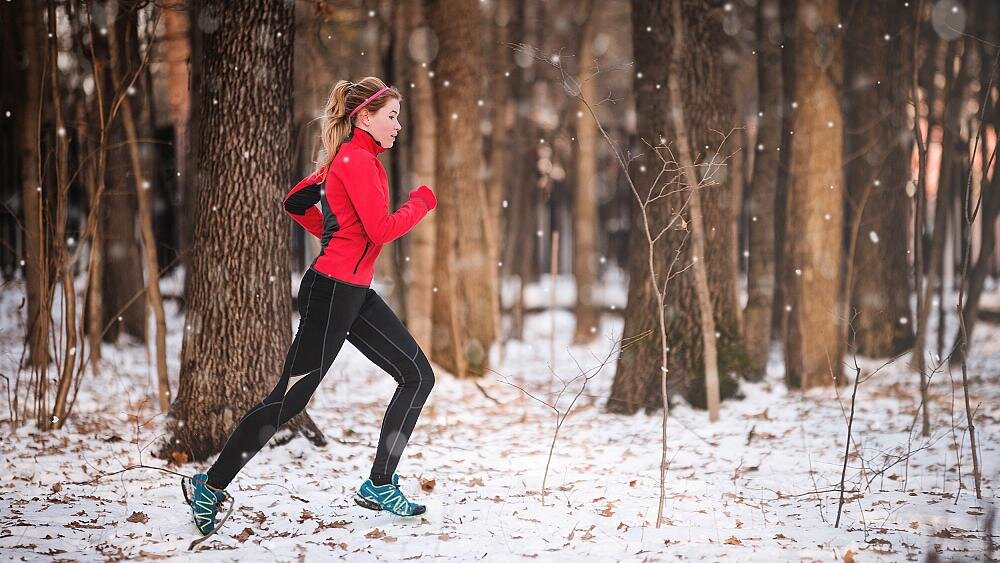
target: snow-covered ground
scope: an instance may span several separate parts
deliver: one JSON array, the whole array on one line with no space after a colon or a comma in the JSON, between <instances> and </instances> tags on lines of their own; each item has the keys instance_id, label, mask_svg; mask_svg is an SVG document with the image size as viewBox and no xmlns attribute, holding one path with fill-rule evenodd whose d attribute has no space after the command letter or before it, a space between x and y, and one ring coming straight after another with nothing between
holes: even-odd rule
<instances>
[{"instance_id":1,"label":"snow-covered ground","mask_svg":"<svg viewBox=\"0 0 1000 563\"><path fill-rule=\"evenodd\" d=\"M1000 458L1000 327L981 324L976 330L970 377L983 472L983 500L975 499L959 372L937 374L931 384L932 433L928 439L909 431L918 402L917 381L902 359L860 384L841 527L834 528L851 387L788 393L783 384L780 352L776 347L765 383L743 385L745 400L724 402L721 421L710 423L705 412L679 406L670 412L665 524L655 527L659 493L660 415L615 416L602 410L615 372L611 361L591 380L559 432L544 497L540 491L555 423L554 414L515 386L544 397L551 387L549 313L528 316L524 341L509 342L501 364L494 349L496 375L475 384L441 374L399 468L405 492L429 507L425 516L405 520L354 506L350 496L368 472L382 415L395 383L354 349L346 345L308 408L331 442L319 449L298 438L286 446L264 450L234 482L235 512L222 530L194 553L186 549L196 534L175 477L143 468L96 480L99 476L136 463L165 466L149 452L165 425L156 409L154 372L141 345L105 346L103 371L85 378L74 415L62 431L42 434L28 425L11 432L9 423L0 424L0 556L4 559L117 560L121 559L268 560L474 560L653 561L671 559L762 561L813 560L844 561L921 560L934 549L946 558L979 559L985 550L986 515L997 502L997 470ZM555 313L556 375L565 379L599 366L622 334L621 316L605 316L592 346L569 346L574 318L563 309ZM0 294L0 371L12 379L21 353L23 287L12 281ZM168 302L170 370L176 386L182 319ZM602 293L608 305L624 306L624 279L612 278ZM548 282L527 288L529 302L548 304ZM559 304L571 304L572 281L558 279ZM172 469L192 474L206 465L189 464ZM167 293L180 287L177 277L163 280ZM868 373L882 362L861 360Z\"/></svg>"}]
</instances>

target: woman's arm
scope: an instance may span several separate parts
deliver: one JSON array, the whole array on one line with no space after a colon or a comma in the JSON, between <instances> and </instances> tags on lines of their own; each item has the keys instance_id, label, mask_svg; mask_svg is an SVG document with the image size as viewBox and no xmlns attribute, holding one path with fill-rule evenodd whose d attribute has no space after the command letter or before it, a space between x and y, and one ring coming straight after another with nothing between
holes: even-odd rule
<instances>
[{"instance_id":1,"label":"woman's arm","mask_svg":"<svg viewBox=\"0 0 1000 563\"><path fill-rule=\"evenodd\" d=\"M314 236L321 239L323 234L323 220L322 213L316 208L316 204L320 199L325 176L320 169L300 181L285 197L283 201L283 206L285 210L293 219Z\"/></svg>"},{"instance_id":2,"label":"woman's arm","mask_svg":"<svg viewBox=\"0 0 1000 563\"><path fill-rule=\"evenodd\" d=\"M333 170L341 180L369 238L376 244L386 244L404 235L416 225L430 210L430 205L423 199L413 196L394 213L389 213L387 190L382 185L374 157L366 157L362 155L353 155L351 160L339 162Z\"/></svg>"}]
</instances>

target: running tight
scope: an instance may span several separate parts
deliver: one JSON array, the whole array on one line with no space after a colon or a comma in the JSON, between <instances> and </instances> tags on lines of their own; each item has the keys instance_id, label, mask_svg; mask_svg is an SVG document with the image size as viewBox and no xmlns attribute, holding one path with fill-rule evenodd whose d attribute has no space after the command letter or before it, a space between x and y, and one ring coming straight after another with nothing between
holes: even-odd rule
<instances>
[{"instance_id":1,"label":"running tight","mask_svg":"<svg viewBox=\"0 0 1000 563\"><path fill-rule=\"evenodd\" d=\"M431 366L421 349L396 315L373 289L348 283L330 278L309 268L302 279L298 292L299 327L288 353L280 379L267 397L243 416L214 464L208 471L208 482L213 487L226 488L244 466L270 439L280 426L302 411L341 349L346 340L395 379L398 385L385 413L370 477L376 484L387 483L393 474L435 380Z\"/></svg>"}]
</instances>

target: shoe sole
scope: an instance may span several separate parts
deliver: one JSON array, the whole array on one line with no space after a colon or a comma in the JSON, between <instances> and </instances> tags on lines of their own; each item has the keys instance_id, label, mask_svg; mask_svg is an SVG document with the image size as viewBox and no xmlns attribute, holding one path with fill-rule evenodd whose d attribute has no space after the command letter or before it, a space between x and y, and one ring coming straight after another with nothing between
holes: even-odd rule
<instances>
[{"instance_id":1,"label":"shoe sole","mask_svg":"<svg viewBox=\"0 0 1000 563\"><path fill-rule=\"evenodd\" d=\"M357 505L375 511L384 511L380 504L364 497L359 494L355 494L354 501ZM426 512L426 508L422 509L416 509L412 515L404 515L397 514L395 515L403 517L412 516L416 516ZM389 513L396 514L391 512Z\"/></svg>"},{"instance_id":2,"label":"shoe sole","mask_svg":"<svg viewBox=\"0 0 1000 563\"><path fill-rule=\"evenodd\" d=\"M354 502L358 505L365 508L375 511L382 511L383 509L380 504L364 497L359 494L355 494L354 498Z\"/></svg>"}]
</instances>

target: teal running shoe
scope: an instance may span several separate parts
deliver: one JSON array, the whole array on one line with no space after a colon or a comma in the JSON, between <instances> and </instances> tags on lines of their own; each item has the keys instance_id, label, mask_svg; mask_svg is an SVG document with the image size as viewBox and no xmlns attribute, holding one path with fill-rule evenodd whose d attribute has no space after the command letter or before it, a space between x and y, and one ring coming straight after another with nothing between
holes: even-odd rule
<instances>
[{"instance_id":1,"label":"teal running shoe","mask_svg":"<svg viewBox=\"0 0 1000 563\"><path fill-rule=\"evenodd\" d=\"M221 505L228 497L224 491L211 488L207 483L208 478L207 474L200 473L194 475L192 479L182 479L182 488L185 498L191 509L195 525L202 534L207 535L213 532L216 525L215 519Z\"/></svg>"},{"instance_id":2,"label":"teal running shoe","mask_svg":"<svg viewBox=\"0 0 1000 563\"><path fill-rule=\"evenodd\" d=\"M425 506L417 503L410 502L402 493L398 485L398 475L393 474L391 484L376 486L369 478L363 483L354 498L355 502L360 506L376 511L385 510L400 516L413 516L422 514L427 511Z\"/></svg>"}]
</instances>

